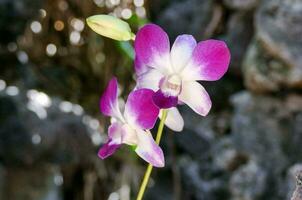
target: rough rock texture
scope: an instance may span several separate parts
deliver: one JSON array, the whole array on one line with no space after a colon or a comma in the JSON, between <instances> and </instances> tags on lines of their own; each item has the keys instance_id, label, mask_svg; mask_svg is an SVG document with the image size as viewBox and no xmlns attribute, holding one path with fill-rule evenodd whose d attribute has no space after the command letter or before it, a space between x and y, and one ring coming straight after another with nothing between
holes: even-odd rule
<instances>
[{"instance_id":1,"label":"rough rock texture","mask_svg":"<svg viewBox=\"0 0 302 200\"><path fill-rule=\"evenodd\" d=\"M246 52L248 46L253 36L254 29L253 24L253 15L251 15L251 12L238 11L231 15L229 21L227 22L227 26L226 30L227 30L225 39L228 45L229 44L230 45L230 49L232 57L231 64L231 73L238 75L240 75L241 71L241 66L243 58Z\"/></svg>"},{"instance_id":2,"label":"rough rock texture","mask_svg":"<svg viewBox=\"0 0 302 200\"><path fill-rule=\"evenodd\" d=\"M158 16L158 23L165 28L166 32L167 31L173 40L177 35L182 34L189 33L195 36L199 40L210 37L212 36L222 19L222 9L220 5L215 5L214 1L208 0L201 1L197 0L190 0L186 1L182 1L173 3L165 10Z\"/></svg>"},{"instance_id":3,"label":"rough rock texture","mask_svg":"<svg viewBox=\"0 0 302 200\"><path fill-rule=\"evenodd\" d=\"M239 10L250 10L256 8L260 1L261 0L225 0L223 1L225 5L229 8Z\"/></svg>"},{"instance_id":4,"label":"rough rock texture","mask_svg":"<svg viewBox=\"0 0 302 200\"><path fill-rule=\"evenodd\" d=\"M302 29L302 1L284 0L269 0L262 2L255 15L256 20L255 23L256 34L255 38L256 42L252 43L247 54L245 64L245 71L244 73L247 87L257 92L270 91L276 91L283 88L289 88L302 89L302 57L301 53L302 49L302 41L301 37Z\"/></svg>"},{"instance_id":5,"label":"rough rock texture","mask_svg":"<svg viewBox=\"0 0 302 200\"><path fill-rule=\"evenodd\" d=\"M232 97L232 102L235 107L235 113L232 122L232 131L234 135L234 142L236 146L241 152L249 155L249 159L255 160L255 161L268 168L273 175L281 173L286 165L287 158L283 149L283 143L287 140L290 135L289 127L292 125L293 121L291 114L284 105L284 102L272 97L262 96L256 96L246 92L242 92ZM257 109L257 113L253 111Z\"/></svg>"},{"instance_id":6,"label":"rough rock texture","mask_svg":"<svg viewBox=\"0 0 302 200\"><path fill-rule=\"evenodd\" d=\"M264 48L273 56L283 61L295 70L295 73L300 73L296 76L301 76L301 66L302 58L301 53L302 38L301 40L302 24L302 1L298 0L271 0L267 1L263 1L256 14L256 22L257 36L262 43ZM299 82L295 78L292 83Z\"/></svg>"},{"instance_id":7,"label":"rough rock texture","mask_svg":"<svg viewBox=\"0 0 302 200\"><path fill-rule=\"evenodd\" d=\"M302 199L301 180L302 165L301 163L297 163L289 168L287 174L287 179L284 185L285 191L288 194L286 199L295 200L300 200Z\"/></svg>"},{"instance_id":8,"label":"rough rock texture","mask_svg":"<svg viewBox=\"0 0 302 200\"><path fill-rule=\"evenodd\" d=\"M257 165L257 163L250 161L249 163L243 166L239 169L235 171L230 180L229 188L231 193L232 197L233 200L253 200L260 199L263 195L265 191L266 187L267 179L267 171L263 170L261 166Z\"/></svg>"},{"instance_id":9,"label":"rough rock texture","mask_svg":"<svg viewBox=\"0 0 302 200\"><path fill-rule=\"evenodd\" d=\"M289 78L288 74L290 69L285 64L270 57L264 50L258 42L254 40L250 45L247 51L246 57L245 57L243 65L243 70L245 85L251 90L260 93L271 92L275 92L286 86L286 82Z\"/></svg>"}]
</instances>

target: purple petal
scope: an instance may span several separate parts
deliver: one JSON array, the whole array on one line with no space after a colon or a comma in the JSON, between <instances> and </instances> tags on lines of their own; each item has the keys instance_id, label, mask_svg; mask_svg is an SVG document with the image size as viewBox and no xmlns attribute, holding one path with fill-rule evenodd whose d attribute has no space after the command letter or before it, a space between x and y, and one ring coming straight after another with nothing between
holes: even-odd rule
<instances>
[{"instance_id":1,"label":"purple petal","mask_svg":"<svg viewBox=\"0 0 302 200\"><path fill-rule=\"evenodd\" d=\"M196 41L192 35L181 35L177 37L172 47L171 52L171 60L173 68L174 69L176 73L181 71L186 65L189 61L192 55L192 53L197 44Z\"/></svg>"},{"instance_id":2,"label":"purple petal","mask_svg":"<svg viewBox=\"0 0 302 200\"><path fill-rule=\"evenodd\" d=\"M115 153L115 152L119 147L120 149L121 144L117 144L111 143L112 141L110 138L109 141L102 146L98 152L98 156L102 159L104 159L110 156Z\"/></svg>"},{"instance_id":3,"label":"purple petal","mask_svg":"<svg viewBox=\"0 0 302 200\"><path fill-rule=\"evenodd\" d=\"M159 89L155 94L154 92L153 99L154 102L159 108L164 109L165 109L177 106L178 101L178 97L176 96L172 96L166 95Z\"/></svg>"},{"instance_id":4,"label":"purple petal","mask_svg":"<svg viewBox=\"0 0 302 200\"><path fill-rule=\"evenodd\" d=\"M228 68L230 61L230 52L225 42L217 40L207 40L205 41L199 42L193 52L192 57L186 68L183 70L182 74L185 80L195 80L214 81L220 79L226 72Z\"/></svg>"},{"instance_id":5,"label":"purple petal","mask_svg":"<svg viewBox=\"0 0 302 200\"><path fill-rule=\"evenodd\" d=\"M169 57L170 47L168 35L158 26L153 24L149 24L142 27L138 32L135 40L134 45L137 61L136 71L140 73L141 72L140 68L144 65L141 64L147 65L149 67L160 69L161 68L165 68L170 67L162 63L167 63Z\"/></svg>"},{"instance_id":6,"label":"purple petal","mask_svg":"<svg viewBox=\"0 0 302 200\"><path fill-rule=\"evenodd\" d=\"M164 167L165 163L164 156L162 150L155 142L150 132L147 132L140 130L137 131L138 138L138 142L137 147L135 150L136 153L147 162L154 166L155 167Z\"/></svg>"},{"instance_id":7,"label":"purple petal","mask_svg":"<svg viewBox=\"0 0 302 200\"><path fill-rule=\"evenodd\" d=\"M115 77L111 79L100 100L100 109L103 114L107 116L116 117L120 117L120 111L118 105L118 85L117 80Z\"/></svg>"},{"instance_id":8,"label":"purple petal","mask_svg":"<svg viewBox=\"0 0 302 200\"><path fill-rule=\"evenodd\" d=\"M109 126L108 131L108 135L109 139L111 139L114 143L121 144L122 142L123 126L123 125L117 122L116 122L114 123L113 123Z\"/></svg>"},{"instance_id":9,"label":"purple petal","mask_svg":"<svg viewBox=\"0 0 302 200\"><path fill-rule=\"evenodd\" d=\"M149 70L150 68L139 60L140 59L136 56L134 61L135 71L136 75L139 76L143 74Z\"/></svg>"},{"instance_id":10,"label":"purple petal","mask_svg":"<svg viewBox=\"0 0 302 200\"><path fill-rule=\"evenodd\" d=\"M109 139L108 140L100 149L98 153L98 155L100 158L104 159L113 154L121 145L122 141L123 127L121 124L117 123L112 123L108 129L108 135Z\"/></svg>"},{"instance_id":11,"label":"purple petal","mask_svg":"<svg viewBox=\"0 0 302 200\"><path fill-rule=\"evenodd\" d=\"M203 116L206 116L210 110L212 104L210 98L208 94L202 85L195 81L191 81L193 82L184 82L182 86L182 90L179 96L179 99L190 107L197 113Z\"/></svg>"},{"instance_id":12,"label":"purple petal","mask_svg":"<svg viewBox=\"0 0 302 200\"><path fill-rule=\"evenodd\" d=\"M152 90L148 89L139 89L130 93L127 100L125 107L125 117L128 123L139 127L142 129L149 129L153 128L159 113L159 109L154 103L152 99L152 97L154 93Z\"/></svg>"}]
</instances>

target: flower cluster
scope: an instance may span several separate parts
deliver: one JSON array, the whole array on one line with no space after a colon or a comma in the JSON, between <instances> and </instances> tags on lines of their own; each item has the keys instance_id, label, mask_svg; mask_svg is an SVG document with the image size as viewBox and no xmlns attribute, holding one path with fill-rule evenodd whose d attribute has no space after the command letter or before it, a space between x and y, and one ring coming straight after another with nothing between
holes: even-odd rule
<instances>
[{"instance_id":1,"label":"flower cluster","mask_svg":"<svg viewBox=\"0 0 302 200\"><path fill-rule=\"evenodd\" d=\"M112 122L108 130L109 141L100 149L98 154L100 158L105 158L111 155L119 148L121 144L136 145L135 151L139 156L156 167L164 167L164 158L162 150L154 141L149 129L153 128L159 113L159 109L152 100L154 93L151 89L139 89L131 92L128 97L123 114L121 112L118 103L118 87L116 78L113 78L110 82L100 101L100 107L101 111L104 115L112 117Z\"/></svg>"},{"instance_id":2,"label":"flower cluster","mask_svg":"<svg viewBox=\"0 0 302 200\"><path fill-rule=\"evenodd\" d=\"M99 151L99 157L103 159L111 155L123 144L131 145L135 147L135 152L143 159L156 167L164 167L164 156L162 150L154 140L149 130L152 129L162 109L166 109L168 112L165 122L166 126L175 131L182 131L184 124L183 119L176 107L178 104L187 104L193 111L202 116L206 116L209 112L212 104L208 94L202 85L196 81L215 81L221 78L227 71L230 61L230 53L228 47L223 41L217 40L208 40L197 43L193 36L189 35L179 35L170 49L170 42L167 34L158 26L154 24L148 24L139 29L135 37L128 25L120 20L110 17L94 16L87 19L88 25L99 34L119 40L127 40L134 39L135 59L134 66L137 79L137 84L135 88L129 95L122 115L118 103L118 85L115 77L109 83L105 92L101 98L100 103L100 109L103 114L112 118L112 122L108 130L108 134L109 138L107 142Z\"/></svg>"}]
</instances>

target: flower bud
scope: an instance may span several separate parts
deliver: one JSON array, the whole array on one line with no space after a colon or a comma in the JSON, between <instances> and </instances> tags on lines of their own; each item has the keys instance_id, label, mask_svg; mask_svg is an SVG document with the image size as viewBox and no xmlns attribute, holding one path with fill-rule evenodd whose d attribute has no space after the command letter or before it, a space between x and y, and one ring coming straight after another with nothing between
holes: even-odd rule
<instances>
[{"instance_id":1,"label":"flower bud","mask_svg":"<svg viewBox=\"0 0 302 200\"><path fill-rule=\"evenodd\" d=\"M127 41L133 39L134 39L135 36L131 31L129 24L122 20L118 18L108 15L95 15L86 19L88 25L91 29L97 33L106 37L120 41Z\"/></svg>"}]
</instances>

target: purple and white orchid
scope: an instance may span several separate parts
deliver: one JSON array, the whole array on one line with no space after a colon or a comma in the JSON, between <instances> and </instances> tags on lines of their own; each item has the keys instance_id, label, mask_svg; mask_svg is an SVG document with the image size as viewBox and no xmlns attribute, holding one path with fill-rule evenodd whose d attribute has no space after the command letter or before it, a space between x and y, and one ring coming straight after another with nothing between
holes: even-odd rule
<instances>
[{"instance_id":1,"label":"purple and white orchid","mask_svg":"<svg viewBox=\"0 0 302 200\"><path fill-rule=\"evenodd\" d=\"M108 134L109 138L106 144L104 144L98 153L99 157L103 159L111 155L123 144L134 145L135 146L135 152L146 161L156 167L163 167L165 162L163 153L161 149L154 140L149 130L153 128L157 119L159 112L159 108L154 103L152 99L154 92L150 89L139 89L131 92L128 97L127 101L125 105L124 114L121 113L118 103L118 86L117 79L113 78L109 83L100 101L100 107L101 111L104 115L112 117L112 123L108 130Z\"/></svg>"},{"instance_id":2,"label":"purple and white orchid","mask_svg":"<svg viewBox=\"0 0 302 200\"><path fill-rule=\"evenodd\" d=\"M227 71L230 61L230 52L227 46L223 41L215 40L208 40L197 43L193 36L189 35L181 35L177 37L171 49L168 36L159 26L152 24L145 25L140 29L135 37L128 24L114 17L103 15L97 15L87 19L88 24L93 30L102 35L111 38L122 41L127 41L135 38L134 44L135 54L135 69L137 77L137 86L129 95L122 115L118 103L118 84L116 78L112 79L109 84L100 100L100 105L101 111L104 115L112 117L112 122L108 130L108 140L98 152L99 157L103 159L111 155L123 144L135 146L135 152L146 161L150 163L147 169L139 191L137 196L137 200L142 200L153 166L158 167L163 167L165 162L162 150L154 140L149 130L152 129L160 112L162 118L158 128L156 141L159 143L162 135L164 124L175 131L182 131L184 124L183 119L176 107L179 104L185 103L200 115L205 116L209 113L212 104L208 94L202 85L196 81L215 81L221 78Z\"/></svg>"},{"instance_id":3,"label":"purple and white orchid","mask_svg":"<svg viewBox=\"0 0 302 200\"><path fill-rule=\"evenodd\" d=\"M169 109L169 114L171 109L176 115L170 114L167 119L168 122L171 117L182 120L181 116L179 117L179 113L175 111L175 106L180 103L185 103L197 113L203 116L207 116L212 104L210 98L204 87L196 81L214 81L220 79L227 71L230 61L230 53L228 47L223 41L215 40L208 40L197 43L192 35L181 35L177 37L171 49L168 35L158 26L153 24L149 24L142 27L138 32L136 36L134 46L136 55L135 62L135 69L137 77L137 88L149 88L155 91L153 98L155 104L162 108ZM173 125L165 124L174 130L177 129Z\"/></svg>"}]
</instances>

